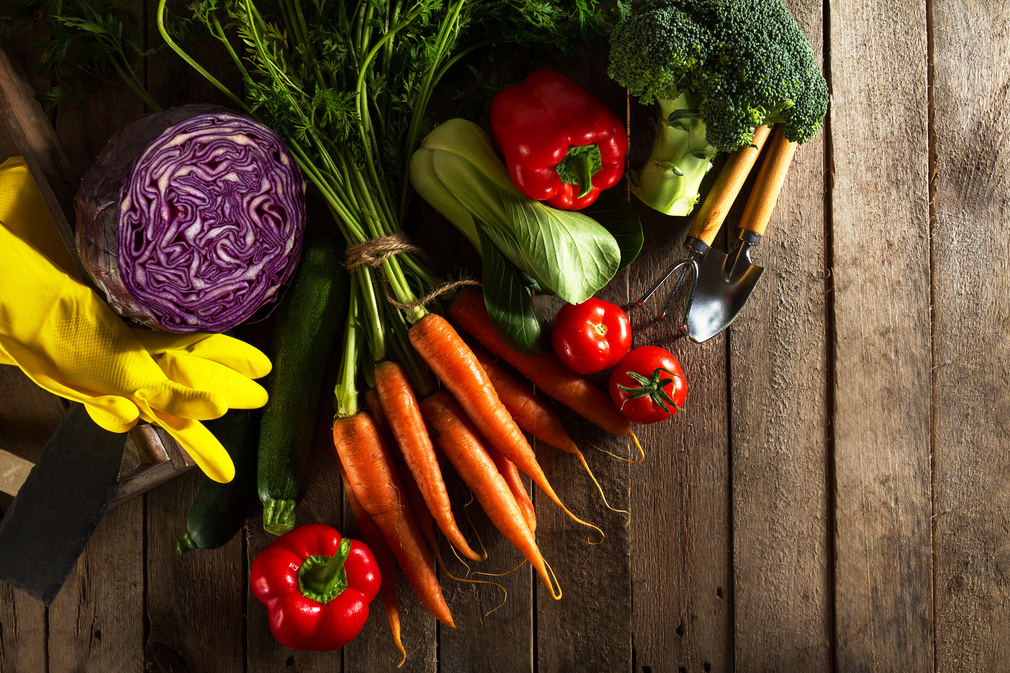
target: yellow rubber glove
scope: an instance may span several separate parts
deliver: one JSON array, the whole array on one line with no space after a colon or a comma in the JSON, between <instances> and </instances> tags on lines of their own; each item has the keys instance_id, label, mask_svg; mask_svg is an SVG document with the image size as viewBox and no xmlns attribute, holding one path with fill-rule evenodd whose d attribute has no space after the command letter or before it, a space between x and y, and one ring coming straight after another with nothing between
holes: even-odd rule
<instances>
[{"instance_id":1,"label":"yellow rubber glove","mask_svg":"<svg viewBox=\"0 0 1010 673\"><path fill-rule=\"evenodd\" d=\"M207 475L218 481L228 481L235 475L232 461L217 439L199 421L222 416L229 408L258 408L267 402L267 392L254 380L270 371L270 360L256 348L225 335L158 333L128 326L100 297L11 230L26 231L25 212L39 218L39 212L0 198L0 216L18 220L15 226L0 221L0 362L16 364L37 384L55 394L82 403L99 426L114 432L126 432L140 419L160 425L182 445ZM9 188L11 173L0 168L0 194ZM55 226L47 213L35 226Z\"/></svg>"},{"instance_id":2,"label":"yellow rubber glove","mask_svg":"<svg viewBox=\"0 0 1010 673\"><path fill-rule=\"evenodd\" d=\"M47 255L60 267L75 278L80 278L77 268L22 157L11 157L0 166L0 221L4 221L11 232Z\"/></svg>"}]
</instances>

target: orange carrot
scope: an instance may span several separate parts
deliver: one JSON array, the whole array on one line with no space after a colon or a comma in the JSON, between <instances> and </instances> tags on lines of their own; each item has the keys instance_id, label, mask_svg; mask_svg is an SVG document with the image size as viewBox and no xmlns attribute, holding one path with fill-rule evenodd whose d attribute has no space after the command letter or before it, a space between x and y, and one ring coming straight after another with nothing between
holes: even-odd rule
<instances>
[{"instance_id":1,"label":"orange carrot","mask_svg":"<svg viewBox=\"0 0 1010 673\"><path fill-rule=\"evenodd\" d=\"M472 549L455 522L448 494L431 440L426 429L414 391L404 368L398 362L384 361L374 367L375 388L387 423L422 494L430 512L450 543L466 557L479 562L486 558Z\"/></svg>"},{"instance_id":2,"label":"orange carrot","mask_svg":"<svg viewBox=\"0 0 1010 673\"><path fill-rule=\"evenodd\" d=\"M553 410L536 396L533 391L499 366L490 357L479 352L475 352L476 357L486 371L502 402L521 428L547 444L576 456L600 493L605 504L610 508L601 486L590 468L584 456L565 429L561 420Z\"/></svg>"},{"instance_id":3,"label":"orange carrot","mask_svg":"<svg viewBox=\"0 0 1010 673\"><path fill-rule=\"evenodd\" d=\"M433 551L439 567L446 576L455 581L473 584L486 584L495 586L506 592L502 585L494 581L473 579L469 577L459 577L453 574L445 565L441 556L434 528L434 521L427 509L426 505L409 469L405 463L398 463L397 469L409 503L416 514L418 525Z\"/></svg>"},{"instance_id":4,"label":"orange carrot","mask_svg":"<svg viewBox=\"0 0 1010 673\"><path fill-rule=\"evenodd\" d=\"M550 351L533 355L519 353L510 347L498 334L490 320L480 290L473 288L464 288L457 293L450 306L450 314L459 325L485 347L509 363L551 397L564 404L611 434L635 438L630 421L624 416L606 393L582 376L570 370Z\"/></svg>"},{"instance_id":5,"label":"orange carrot","mask_svg":"<svg viewBox=\"0 0 1010 673\"><path fill-rule=\"evenodd\" d=\"M404 459L395 439L387 422L379 400L377 391L374 387L368 389L364 396L366 406L373 419L378 430L390 451L393 461L399 465Z\"/></svg>"},{"instance_id":6,"label":"orange carrot","mask_svg":"<svg viewBox=\"0 0 1010 673\"><path fill-rule=\"evenodd\" d=\"M377 391L374 387L368 389L364 395L366 406L373 419L381 432L388 430L388 425L385 419L384 413L380 404Z\"/></svg>"},{"instance_id":7,"label":"orange carrot","mask_svg":"<svg viewBox=\"0 0 1010 673\"><path fill-rule=\"evenodd\" d=\"M350 417L337 419L333 425L333 451L344 470L353 493L366 512L371 516L408 580L425 607L441 622L455 629L451 613L442 593L431 557L426 550L424 541L411 511L403 502L402 489L389 452L368 412L360 412Z\"/></svg>"},{"instance_id":8,"label":"orange carrot","mask_svg":"<svg viewBox=\"0 0 1010 673\"><path fill-rule=\"evenodd\" d=\"M488 356L480 352L475 352L475 356L487 373L499 396L506 408L522 429L548 444L569 453L581 456L580 451L565 429L561 420L552 409L538 398L529 388L503 369Z\"/></svg>"},{"instance_id":9,"label":"orange carrot","mask_svg":"<svg viewBox=\"0 0 1010 673\"><path fill-rule=\"evenodd\" d=\"M535 508L523 482L518 469L515 464L488 443L484 443L484 447L494 462L499 472L504 479L516 501L531 533L535 533L536 523L536 517Z\"/></svg>"},{"instance_id":10,"label":"orange carrot","mask_svg":"<svg viewBox=\"0 0 1010 673\"><path fill-rule=\"evenodd\" d=\"M411 343L430 368L454 396L468 417L483 437L531 478L569 517L602 533L598 527L576 517L562 502L547 479L522 431L501 402L487 374L465 342L446 320L437 314L429 313L411 327L408 333Z\"/></svg>"},{"instance_id":11,"label":"orange carrot","mask_svg":"<svg viewBox=\"0 0 1010 673\"><path fill-rule=\"evenodd\" d=\"M398 606L395 558L374 521L355 496L342 465L338 460L338 465L345 489L345 494L349 502L359 529L359 533L363 542L368 546L376 560L381 576L380 592L395 644L403 656L397 668L402 667L406 659L406 652L401 639L401 629Z\"/></svg>"},{"instance_id":12,"label":"orange carrot","mask_svg":"<svg viewBox=\"0 0 1010 673\"><path fill-rule=\"evenodd\" d=\"M561 590L537 547L533 534L526 523L515 499L492 459L488 454L477 432L453 397L445 391L438 391L421 401L422 413L438 434L436 440L461 477L474 493L489 519L502 533L530 562L540 575L554 599L561 599Z\"/></svg>"},{"instance_id":13,"label":"orange carrot","mask_svg":"<svg viewBox=\"0 0 1010 673\"><path fill-rule=\"evenodd\" d=\"M429 511L414 477L406 463L397 463L396 468L406 499L407 506L411 508L421 533L431 549L437 555L437 540L434 528L434 520Z\"/></svg>"}]
</instances>

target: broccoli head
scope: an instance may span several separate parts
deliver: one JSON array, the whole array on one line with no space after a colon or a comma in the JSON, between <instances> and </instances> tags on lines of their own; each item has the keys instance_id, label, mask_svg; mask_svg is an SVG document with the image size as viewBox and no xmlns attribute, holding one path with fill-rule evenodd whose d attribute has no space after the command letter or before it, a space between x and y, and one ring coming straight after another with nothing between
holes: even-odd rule
<instances>
[{"instance_id":1,"label":"broccoli head","mask_svg":"<svg viewBox=\"0 0 1010 673\"><path fill-rule=\"evenodd\" d=\"M787 139L803 143L819 130L827 110L828 90L810 44L781 0L649 0L633 9L612 31L608 75L644 103L657 105L658 112L656 141L647 163L631 172L632 191L651 207L671 215L689 215L699 198L699 188L715 154L750 144L757 126L783 122Z\"/></svg>"}]
</instances>

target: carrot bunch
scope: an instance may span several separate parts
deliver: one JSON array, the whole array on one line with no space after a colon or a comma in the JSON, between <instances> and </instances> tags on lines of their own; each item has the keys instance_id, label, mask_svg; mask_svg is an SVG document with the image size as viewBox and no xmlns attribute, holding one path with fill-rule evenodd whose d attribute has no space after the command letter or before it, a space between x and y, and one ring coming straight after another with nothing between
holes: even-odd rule
<instances>
[{"instance_id":1,"label":"carrot bunch","mask_svg":"<svg viewBox=\"0 0 1010 673\"><path fill-rule=\"evenodd\" d=\"M475 353L448 321L439 314L427 312L405 331L412 350L398 361L387 359L376 364L362 377L371 385L361 409L357 404L358 360L344 356L336 397L338 410L333 425L333 451L340 465L348 497L363 530L371 527L381 535L380 553L391 554L423 604L441 623L455 627L436 575L432 552L438 553L434 538L435 525L462 556L479 562L488 554L474 550L454 518L442 465L451 465L495 526L531 564L554 599L563 597L560 585L535 540L536 519L532 501L519 473L525 473L542 492L573 520L603 533L598 527L577 517L565 506L541 467L524 432L578 457L588 472L588 464L553 412L520 383L503 372L486 356ZM479 290L462 290L455 299L449 312L481 343L516 366L529 356L507 355L488 319ZM394 593L382 592L397 646L402 649ZM612 416L612 403L606 395L582 404L587 409L594 405L593 421ZM573 386L565 373L569 400L599 391L594 385ZM353 344L360 326L351 313L345 339ZM610 431L634 437L629 425L613 423Z\"/></svg>"}]
</instances>

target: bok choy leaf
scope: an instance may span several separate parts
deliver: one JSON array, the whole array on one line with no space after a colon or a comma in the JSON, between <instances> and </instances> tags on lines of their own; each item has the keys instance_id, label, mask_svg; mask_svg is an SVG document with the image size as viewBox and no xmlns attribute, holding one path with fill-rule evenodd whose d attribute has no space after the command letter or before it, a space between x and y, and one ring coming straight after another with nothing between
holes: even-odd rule
<instances>
[{"instance_id":1,"label":"bok choy leaf","mask_svg":"<svg viewBox=\"0 0 1010 673\"><path fill-rule=\"evenodd\" d=\"M521 275L487 238L484 227L478 222L478 233L482 243L483 255L482 281L484 298L490 319L501 336L517 351L525 353L543 352L544 346L542 326L535 313L531 288L523 282Z\"/></svg>"}]
</instances>

